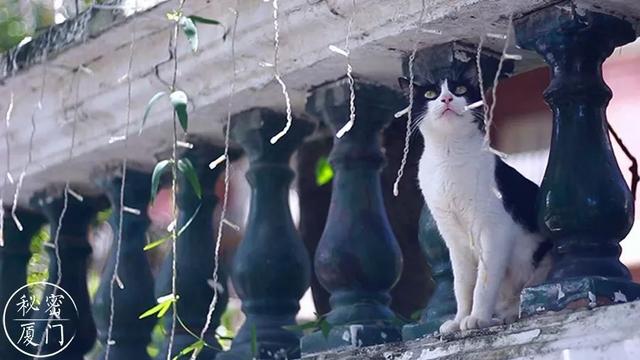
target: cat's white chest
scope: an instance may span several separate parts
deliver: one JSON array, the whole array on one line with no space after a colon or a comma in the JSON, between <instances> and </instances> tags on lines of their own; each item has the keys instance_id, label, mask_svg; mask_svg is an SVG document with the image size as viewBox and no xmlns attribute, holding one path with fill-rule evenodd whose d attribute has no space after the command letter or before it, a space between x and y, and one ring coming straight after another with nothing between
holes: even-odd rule
<instances>
[{"instance_id":1,"label":"cat's white chest","mask_svg":"<svg viewBox=\"0 0 640 360\"><path fill-rule=\"evenodd\" d=\"M481 219L489 213L494 213L496 207L503 207L491 190L496 188L494 173L495 169L495 159L490 152L475 150L471 147L477 144L459 144L459 147L430 149L428 145L420 161L419 168L419 184L426 201L433 214L440 218L456 215L456 222L468 223Z\"/></svg>"}]
</instances>

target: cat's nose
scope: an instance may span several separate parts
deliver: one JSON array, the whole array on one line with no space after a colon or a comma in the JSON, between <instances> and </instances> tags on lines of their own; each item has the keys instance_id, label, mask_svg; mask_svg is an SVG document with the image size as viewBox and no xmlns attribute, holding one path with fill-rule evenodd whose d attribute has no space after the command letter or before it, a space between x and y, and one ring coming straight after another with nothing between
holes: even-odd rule
<instances>
[{"instance_id":1,"label":"cat's nose","mask_svg":"<svg viewBox=\"0 0 640 360\"><path fill-rule=\"evenodd\" d=\"M453 100L453 97L450 95L444 95L441 100L443 103L448 104Z\"/></svg>"}]
</instances>

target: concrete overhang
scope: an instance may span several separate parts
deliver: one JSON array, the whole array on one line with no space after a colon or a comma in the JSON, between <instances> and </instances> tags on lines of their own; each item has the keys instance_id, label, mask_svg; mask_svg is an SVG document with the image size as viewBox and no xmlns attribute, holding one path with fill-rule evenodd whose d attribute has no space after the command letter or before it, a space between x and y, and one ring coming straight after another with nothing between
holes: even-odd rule
<instances>
[{"instance_id":1,"label":"concrete overhang","mask_svg":"<svg viewBox=\"0 0 640 360\"><path fill-rule=\"evenodd\" d=\"M168 60L168 45L173 26L164 16L177 5L173 0L126 18L102 14L89 20L87 32L69 40L62 50L49 54L46 64L36 59L0 82L3 116L12 92L15 102L8 136L11 173L16 179L27 162L31 132L31 118L35 111L36 130L32 150L32 159L20 198L24 204L33 192L50 184L68 181L88 190L95 189L90 175L95 169L122 159L126 155L131 161L153 167L157 154L172 146L172 112L168 101L160 101L154 106L141 137L137 134L146 104L155 93L167 89L161 80L170 81L173 67ZM358 0L351 41L351 59L356 76L395 87L403 59L418 41L419 49L454 40L462 40L475 44L482 33L506 34L510 14L517 16L547 6L564 6L553 0L426 0L426 10L421 30L415 31L421 10L421 1ZM346 69L346 58L329 50L329 45L344 46L348 19L352 15L351 0L289 0L280 2L280 54L279 69L290 91L294 114L302 113L308 88L344 76ZM273 62L273 8L270 2L226 0L191 0L186 2L185 13L218 19L229 26L235 19L229 8L237 9L239 16L235 40L237 69L236 94L233 100L233 113L255 106L264 106L284 110L285 102L271 68L260 66L261 62ZM181 35L179 46L178 86L190 96L190 131L221 142L233 76L230 38L223 42L221 27L201 25L199 29L200 49L195 55ZM638 26L640 17L640 2L635 0L578 0L579 5L624 17ZM535 54L524 52L511 45L508 52L524 56L517 64L517 71L524 71L543 64ZM129 102L131 117L128 148L121 141L110 144L109 139L124 135ZM134 44L131 78L131 99L128 98L127 70L132 39ZM496 50L501 50L503 40L488 37L484 44ZM46 65L46 73L42 109L36 110ZM4 172L8 147L2 139L0 147ZM8 185L4 190L4 199L11 199L15 186ZM75 144L70 157L71 137L75 123ZM6 132L3 125L0 130L0 138L5 140ZM94 11L97 15L107 10Z\"/></svg>"}]
</instances>

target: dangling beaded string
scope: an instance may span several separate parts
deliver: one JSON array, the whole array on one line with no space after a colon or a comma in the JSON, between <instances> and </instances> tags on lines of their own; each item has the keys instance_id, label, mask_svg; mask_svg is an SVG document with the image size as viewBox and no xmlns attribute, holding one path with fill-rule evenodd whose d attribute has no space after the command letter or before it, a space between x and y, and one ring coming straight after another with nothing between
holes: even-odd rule
<instances>
[{"instance_id":1,"label":"dangling beaded string","mask_svg":"<svg viewBox=\"0 0 640 360\"><path fill-rule=\"evenodd\" d=\"M12 178L10 174L10 152L9 133L10 121L13 109L14 101L14 96L13 91L11 91L10 100L5 117L5 129L6 163L6 171L3 184L3 189L0 195L0 246L4 246L4 200L3 193L4 195L4 190L7 186L7 181L13 183Z\"/></svg>"},{"instance_id":2,"label":"dangling beaded string","mask_svg":"<svg viewBox=\"0 0 640 360\"><path fill-rule=\"evenodd\" d=\"M352 74L353 70L351 63L350 52L350 40L353 22L357 8L356 7L356 0L353 0L352 5L352 13L349 19L347 29L347 33L345 41L345 49L343 50L334 46L330 46L331 50L346 57L347 63L347 69L346 76L347 76L350 93L350 110L349 121L340 129L336 132L336 137L340 138L349 131L351 130L354 125L356 116L355 99L355 82Z\"/></svg>"},{"instance_id":3,"label":"dangling beaded string","mask_svg":"<svg viewBox=\"0 0 640 360\"><path fill-rule=\"evenodd\" d=\"M410 142L412 120L413 118L414 90L414 71L413 67L418 47L418 40L416 39L414 45L412 52L409 57L408 63L409 77L409 103L407 115L407 120L403 152L401 163L397 173L397 176L393 186L393 194L396 198L399 194L399 184L404 173L404 169L406 165L408 157ZM422 6L419 18L417 23L415 35L417 37L418 34L421 28L426 8L426 4L425 0L422 0ZM400 115L403 111L401 111L396 115Z\"/></svg>"},{"instance_id":4,"label":"dangling beaded string","mask_svg":"<svg viewBox=\"0 0 640 360\"><path fill-rule=\"evenodd\" d=\"M43 56L43 70L38 102L32 112L30 121L31 123L31 131L29 141L28 158L18 179L18 182L15 190L11 212L15 223L19 230L22 231L22 226L19 221L16 214L20 192L23 184L23 182L29 167L32 162L33 148L36 130L36 123L35 118L38 111L42 109L42 105L44 98L44 90L46 85L47 65L47 51L45 48Z\"/></svg>"},{"instance_id":5,"label":"dangling beaded string","mask_svg":"<svg viewBox=\"0 0 640 360\"><path fill-rule=\"evenodd\" d=\"M62 263L59 246L59 242L63 221L66 215L68 209L69 195L75 193L70 188L70 182L67 180L64 187L63 194L63 205L57 222L57 226L54 237L53 247L57 265L56 274L57 277L53 294L57 293L57 287L60 286L62 278ZM73 157L73 151L75 146L78 117L79 102L80 76L78 76L80 69L76 68L73 73L72 84L75 80L75 103L72 124L71 142L69 150L68 158L70 161ZM45 340L44 336L40 341L38 348L37 355L40 355ZM50 324L51 318L50 316L47 321L47 326ZM71 195L82 201L77 195Z\"/></svg>"},{"instance_id":6,"label":"dangling beaded string","mask_svg":"<svg viewBox=\"0 0 640 360\"><path fill-rule=\"evenodd\" d=\"M166 360L171 360L173 347L175 338L176 324L178 320L177 295L177 243L178 232L177 227L173 226L171 230L171 236L172 240L171 244L172 266L171 291L170 297L173 297L172 306L171 326L167 349L167 355ZM171 168L172 180L171 184L172 202L172 216L175 222L177 222L177 177L177 144L178 140L177 135L177 125L176 112L172 111L173 136L172 143L172 164ZM178 70L178 42L179 22L176 22L174 26L170 40L169 48L173 55L173 68L172 79L170 89L172 92L176 91L176 87ZM179 6L177 11L181 14L186 0L179 0Z\"/></svg>"},{"instance_id":7,"label":"dangling beaded string","mask_svg":"<svg viewBox=\"0 0 640 360\"><path fill-rule=\"evenodd\" d=\"M286 111L286 124L284 128L270 139L270 143L274 144L282 138L289 130L292 124L292 115L291 102L287 87L281 77L279 70L279 50L280 46L279 33L278 0L272 0L273 9L274 39L274 60L273 64L274 72L274 77L281 87L282 93L285 99Z\"/></svg>"},{"instance_id":8,"label":"dangling beaded string","mask_svg":"<svg viewBox=\"0 0 640 360\"><path fill-rule=\"evenodd\" d=\"M485 134L483 144L483 149L491 152L501 157L505 156L504 154L492 148L490 144L490 132L492 124L494 111L496 106L497 101L496 94L500 76L506 56L506 52L509 44L511 29L513 21L513 13L510 13L507 29L507 33L504 41L504 45L502 51L492 85L492 97L491 95L492 102L487 113L485 104ZM480 63L479 56L476 62ZM480 74L479 72L479 77L481 78ZM479 64L478 67L480 69Z\"/></svg>"},{"instance_id":9,"label":"dangling beaded string","mask_svg":"<svg viewBox=\"0 0 640 360\"><path fill-rule=\"evenodd\" d=\"M118 274L120 262L121 247L123 234L124 216L125 211L132 213L140 214L140 210L126 207L124 198L128 159L127 153L128 145L129 126L131 119L131 109L132 87L131 76L136 35L136 16L131 22L131 41L129 51L129 58L126 77L127 81L127 101L126 120L124 134L124 154L121 171L122 171L119 200L119 217L118 230L116 239L116 245L114 269L110 282L109 296L110 298L110 309L106 348L104 360L109 360L111 347L116 342L112 339L115 316L115 289L116 283L122 291L125 287L120 279ZM134 5L137 10L137 0Z\"/></svg>"},{"instance_id":10,"label":"dangling beaded string","mask_svg":"<svg viewBox=\"0 0 640 360\"><path fill-rule=\"evenodd\" d=\"M219 258L223 232L223 226L230 223L226 218L228 203L228 198L230 179L230 163L229 159L230 133L231 118L233 105L233 99L235 95L237 78L237 66L235 52L235 42L236 32L239 14L236 9L230 9L234 15L234 21L231 36L232 79L230 93L228 100L227 106L226 129L224 149L224 154L210 164L212 170L225 160L224 187L224 192L219 224L217 231L214 255L213 287L214 293L212 300L209 306L205 324L200 333L200 338L203 339L211 324L213 314L216 308L219 292L217 285L219 281ZM191 356L190 360L195 360L199 351L194 351Z\"/></svg>"}]
</instances>

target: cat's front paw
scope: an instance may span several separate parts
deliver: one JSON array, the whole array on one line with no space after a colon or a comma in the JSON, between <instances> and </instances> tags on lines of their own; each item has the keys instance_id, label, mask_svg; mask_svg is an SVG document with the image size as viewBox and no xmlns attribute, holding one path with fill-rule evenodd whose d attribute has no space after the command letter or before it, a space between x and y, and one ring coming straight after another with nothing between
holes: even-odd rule
<instances>
[{"instance_id":1,"label":"cat's front paw","mask_svg":"<svg viewBox=\"0 0 640 360\"><path fill-rule=\"evenodd\" d=\"M463 330L480 329L489 327L495 325L499 325L500 321L496 319L496 320L489 318L485 319L478 316L472 314L462 319L460 323L460 329Z\"/></svg>"},{"instance_id":2,"label":"cat's front paw","mask_svg":"<svg viewBox=\"0 0 640 360\"><path fill-rule=\"evenodd\" d=\"M441 334L446 334L461 330L460 329L460 323L458 320L454 319L450 319L445 322L440 326L439 330Z\"/></svg>"}]
</instances>

